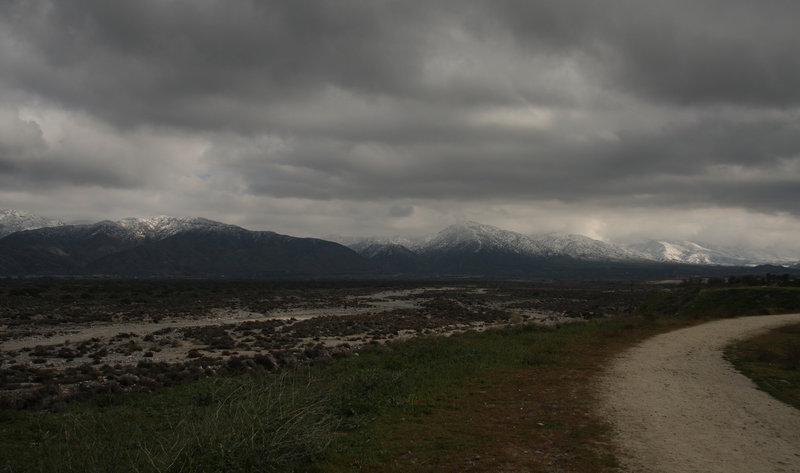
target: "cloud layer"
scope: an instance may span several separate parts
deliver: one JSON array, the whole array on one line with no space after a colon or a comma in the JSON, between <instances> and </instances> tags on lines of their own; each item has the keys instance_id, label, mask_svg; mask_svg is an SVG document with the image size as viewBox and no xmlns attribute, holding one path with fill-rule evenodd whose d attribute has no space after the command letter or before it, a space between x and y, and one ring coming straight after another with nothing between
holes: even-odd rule
<instances>
[{"instance_id":1,"label":"cloud layer","mask_svg":"<svg viewBox=\"0 0 800 473\"><path fill-rule=\"evenodd\" d=\"M201 215L247 226L297 234L424 232L458 218L473 218L523 231L554 230L593 232L595 237L625 237L655 231L667 215L688 237L728 238L752 230L753 223L770 226L771 243L788 244L800 218L800 57L797 53L800 5L789 0L611 1L430 1L140 1L134 2L10 0L0 7L0 205L59 216L88 219L164 213Z\"/></svg>"}]
</instances>

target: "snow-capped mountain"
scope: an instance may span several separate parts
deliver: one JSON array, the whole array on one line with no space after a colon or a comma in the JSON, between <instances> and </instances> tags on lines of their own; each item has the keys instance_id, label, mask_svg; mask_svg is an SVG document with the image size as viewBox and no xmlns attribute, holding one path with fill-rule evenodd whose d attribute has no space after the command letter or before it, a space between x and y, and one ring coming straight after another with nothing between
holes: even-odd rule
<instances>
[{"instance_id":1,"label":"snow-capped mountain","mask_svg":"<svg viewBox=\"0 0 800 473\"><path fill-rule=\"evenodd\" d=\"M67 225L15 211L4 211L0 214L14 232L0 238L0 275L36 275L195 276L221 275L243 277L321 276L460 277L577 279L584 278L671 278L700 274L726 274L727 266L751 266L781 263L789 272L797 268L798 255L769 249L756 251L707 245L688 241L655 240L627 247L611 244L580 235L550 234L531 236L475 222L459 223L423 239L393 238L337 239L349 247L326 240L294 237L265 231L250 231L240 227L195 217L170 217L132 218L81 225Z\"/></svg>"},{"instance_id":2,"label":"snow-capped mountain","mask_svg":"<svg viewBox=\"0 0 800 473\"><path fill-rule=\"evenodd\" d=\"M548 234L537 236L530 236L475 222L464 222L447 227L438 233L419 240L402 242L397 239L385 239L375 238L350 240L348 246L355 251L370 259L383 256L390 249L396 252L398 247L404 247L409 251L421 256L439 253L451 253L458 252L479 254L494 253L536 258L563 256L590 261L617 261L642 259L639 255L620 247L579 235Z\"/></svg>"},{"instance_id":3,"label":"snow-capped mountain","mask_svg":"<svg viewBox=\"0 0 800 473\"><path fill-rule=\"evenodd\" d=\"M98 231L113 233L122 238L138 239L162 239L189 230L203 230L207 231L240 228L236 226L197 217L175 217L162 215L148 218L126 218L116 221L105 220L88 226L95 226ZM51 219L13 209L0 209L0 238L19 231L55 227L67 226L63 221Z\"/></svg>"},{"instance_id":4,"label":"snow-capped mountain","mask_svg":"<svg viewBox=\"0 0 800 473\"><path fill-rule=\"evenodd\" d=\"M567 257L582 261L607 262L650 262L727 266L742 266L764 264L791 265L797 263L797 255L791 252L769 249L733 248L687 241L652 240L642 243L625 245L608 243L581 235L552 233L539 235L526 235L475 222L466 222L449 226L440 232L418 240L387 239L377 238L360 239L354 238L340 242L369 259L382 257L384 249L400 245L420 256L446 252L457 252L483 254L490 252L539 258L546 257Z\"/></svg>"},{"instance_id":5,"label":"snow-capped mountain","mask_svg":"<svg viewBox=\"0 0 800 473\"><path fill-rule=\"evenodd\" d=\"M689 241L670 241L662 240L660 241L652 240L644 243L631 245L630 249L643 257L654 261L687 263L694 264L736 264L740 262L735 259L723 252Z\"/></svg>"},{"instance_id":6,"label":"snow-capped mountain","mask_svg":"<svg viewBox=\"0 0 800 473\"><path fill-rule=\"evenodd\" d=\"M242 228L235 226L197 217L183 217L158 216L147 218L126 218L112 223L129 233L132 238L141 239L149 239L160 240L176 234L191 230L215 231L232 230Z\"/></svg>"},{"instance_id":7,"label":"snow-capped mountain","mask_svg":"<svg viewBox=\"0 0 800 473\"><path fill-rule=\"evenodd\" d=\"M581 235L573 234L565 234L552 233L535 237L538 242L549 250L553 254L568 256L578 259L598 261L621 260L634 260L639 258L638 255L621 247L607 243Z\"/></svg>"},{"instance_id":8,"label":"snow-capped mountain","mask_svg":"<svg viewBox=\"0 0 800 473\"><path fill-rule=\"evenodd\" d=\"M337 235L329 235L322 238L331 241L333 241L348 247L359 253L365 252L368 248L372 247L372 251L379 247L388 246L401 246L410 249L416 248L423 240L418 238L417 239L399 236L389 237L357 237Z\"/></svg>"},{"instance_id":9,"label":"snow-capped mountain","mask_svg":"<svg viewBox=\"0 0 800 473\"><path fill-rule=\"evenodd\" d=\"M683 240L678 241L670 240L651 240L640 244L629 245L628 249L632 253L654 261L686 263L691 264L732 266L738 265L742 266L764 264L790 265L797 260L797 255L790 252L770 249L758 249L720 246Z\"/></svg>"},{"instance_id":10,"label":"snow-capped mountain","mask_svg":"<svg viewBox=\"0 0 800 473\"><path fill-rule=\"evenodd\" d=\"M128 218L117 222L107 221L84 225L69 225L18 232L0 239L0 275L31 275L84 276L88 275L173 277L180 276L290 277L369 273L372 269L369 261L344 246L332 242L310 238L298 238L266 231L249 231L240 227L198 218L155 217L147 219Z\"/></svg>"},{"instance_id":11,"label":"snow-capped mountain","mask_svg":"<svg viewBox=\"0 0 800 473\"><path fill-rule=\"evenodd\" d=\"M530 256L546 256L550 254L548 249L530 237L522 234L475 222L466 222L449 226L414 249L421 253L427 253L447 251L465 251L475 253L492 251Z\"/></svg>"},{"instance_id":12,"label":"snow-capped mountain","mask_svg":"<svg viewBox=\"0 0 800 473\"><path fill-rule=\"evenodd\" d=\"M752 248L740 246L726 246L720 248L728 254L735 255L740 259L748 261L748 264L773 264L785 266L793 264L797 262L800 255L796 252L789 250L774 247L758 248Z\"/></svg>"},{"instance_id":13,"label":"snow-capped mountain","mask_svg":"<svg viewBox=\"0 0 800 473\"><path fill-rule=\"evenodd\" d=\"M404 255L415 254L414 252L403 245L389 243L385 244L374 244L366 246L355 245L361 249L351 248L355 251L363 256L371 259L377 257L394 256L400 254Z\"/></svg>"},{"instance_id":14,"label":"snow-capped mountain","mask_svg":"<svg viewBox=\"0 0 800 473\"><path fill-rule=\"evenodd\" d=\"M15 232L41 228L59 226L65 224L61 221L47 218L13 209L0 209L0 238Z\"/></svg>"}]
</instances>

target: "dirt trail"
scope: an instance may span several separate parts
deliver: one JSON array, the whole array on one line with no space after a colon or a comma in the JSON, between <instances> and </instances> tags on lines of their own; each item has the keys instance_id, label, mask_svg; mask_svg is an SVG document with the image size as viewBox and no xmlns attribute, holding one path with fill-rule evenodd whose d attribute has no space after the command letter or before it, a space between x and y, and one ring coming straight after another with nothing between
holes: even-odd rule
<instances>
[{"instance_id":1,"label":"dirt trail","mask_svg":"<svg viewBox=\"0 0 800 473\"><path fill-rule=\"evenodd\" d=\"M622 461L627 470L638 472L725 472L800 472L800 411L782 403L756 388L749 379L735 371L722 355L722 348L734 340L748 337L777 326L800 322L800 314L764 316L721 320L660 335L646 341L621 356L612 364L603 380L601 388L602 409L616 428L618 445L623 453Z\"/></svg>"}]
</instances>

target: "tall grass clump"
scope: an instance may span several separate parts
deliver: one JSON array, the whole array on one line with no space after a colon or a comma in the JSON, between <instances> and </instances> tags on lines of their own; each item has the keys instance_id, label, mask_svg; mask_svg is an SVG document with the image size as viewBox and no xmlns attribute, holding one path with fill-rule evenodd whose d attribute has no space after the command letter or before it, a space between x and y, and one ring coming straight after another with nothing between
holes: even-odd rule
<instances>
[{"instance_id":1,"label":"tall grass clump","mask_svg":"<svg viewBox=\"0 0 800 473\"><path fill-rule=\"evenodd\" d=\"M39 418L26 424L28 430L15 433L22 436L23 443L6 444L1 455L0 471L79 472L188 472L215 471L238 472L263 471L292 471L326 449L337 424L327 409L328 401L308 380L302 381L298 376L281 375L209 379L187 386L167 389L150 397L126 395L115 404L105 407L87 405L77 406L61 413L18 413ZM2 434L4 443L13 428L4 424Z\"/></svg>"}]
</instances>

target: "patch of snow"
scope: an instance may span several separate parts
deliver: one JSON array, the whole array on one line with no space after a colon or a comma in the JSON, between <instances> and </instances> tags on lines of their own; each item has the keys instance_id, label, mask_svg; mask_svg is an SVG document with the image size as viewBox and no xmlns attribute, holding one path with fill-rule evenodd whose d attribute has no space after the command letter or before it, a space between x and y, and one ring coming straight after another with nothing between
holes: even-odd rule
<instances>
[{"instance_id":1,"label":"patch of snow","mask_svg":"<svg viewBox=\"0 0 800 473\"><path fill-rule=\"evenodd\" d=\"M158 216L147 218L126 218L113 223L117 225L136 239L151 239L160 240L186 231L195 230L210 230L217 231L227 229L238 229L238 227L197 217L183 217Z\"/></svg>"},{"instance_id":2,"label":"patch of snow","mask_svg":"<svg viewBox=\"0 0 800 473\"><path fill-rule=\"evenodd\" d=\"M535 240L525 235L474 222L467 222L450 226L446 228L418 247L417 250L423 253L441 251L451 251L455 250L470 251L476 253L484 251L499 251L529 256L545 256L549 252Z\"/></svg>"},{"instance_id":3,"label":"patch of snow","mask_svg":"<svg viewBox=\"0 0 800 473\"><path fill-rule=\"evenodd\" d=\"M638 255L621 247L614 245L582 235L550 233L536 237L539 242L550 250L553 254L573 257L577 259L602 261L619 260L628 260L637 259Z\"/></svg>"},{"instance_id":4,"label":"patch of snow","mask_svg":"<svg viewBox=\"0 0 800 473\"><path fill-rule=\"evenodd\" d=\"M65 224L60 220L50 219L13 209L0 209L0 238L13 233L26 230L32 230L42 228L60 226Z\"/></svg>"}]
</instances>

